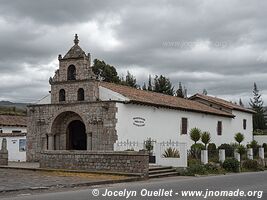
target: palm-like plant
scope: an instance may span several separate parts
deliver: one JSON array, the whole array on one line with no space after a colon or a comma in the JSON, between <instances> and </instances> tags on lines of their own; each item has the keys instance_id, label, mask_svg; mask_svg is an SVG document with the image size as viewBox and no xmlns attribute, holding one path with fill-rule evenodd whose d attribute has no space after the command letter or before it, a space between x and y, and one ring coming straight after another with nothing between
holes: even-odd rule
<instances>
[{"instance_id":1,"label":"palm-like plant","mask_svg":"<svg viewBox=\"0 0 267 200\"><path fill-rule=\"evenodd\" d=\"M236 142L238 142L239 146L241 144L244 139L244 135L240 133L236 133L234 139L235 137Z\"/></svg>"},{"instance_id":2,"label":"palm-like plant","mask_svg":"<svg viewBox=\"0 0 267 200\"><path fill-rule=\"evenodd\" d=\"M197 142L197 140L198 142L201 137L201 130L197 128L194 128L190 130L190 137L195 143L196 145Z\"/></svg>"},{"instance_id":3,"label":"palm-like plant","mask_svg":"<svg viewBox=\"0 0 267 200\"><path fill-rule=\"evenodd\" d=\"M167 148L162 156L166 158L170 157L173 158L180 158L180 153L179 152L176 148L172 148L170 147L168 148Z\"/></svg>"},{"instance_id":4,"label":"palm-like plant","mask_svg":"<svg viewBox=\"0 0 267 200\"><path fill-rule=\"evenodd\" d=\"M207 145L210 141L211 140L210 133L208 132L203 132L201 136L201 140L205 145L205 149L207 149Z\"/></svg>"}]
</instances>

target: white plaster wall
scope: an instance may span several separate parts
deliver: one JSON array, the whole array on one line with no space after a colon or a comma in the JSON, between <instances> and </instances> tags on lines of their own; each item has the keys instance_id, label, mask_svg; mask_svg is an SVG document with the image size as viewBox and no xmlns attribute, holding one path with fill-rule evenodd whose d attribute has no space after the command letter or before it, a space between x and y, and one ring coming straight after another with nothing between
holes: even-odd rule
<instances>
[{"instance_id":1,"label":"white plaster wall","mask_svg":"<svg viewBox=\"0 0 267 200\"><path fill-rule=\"evenodd\" d=\"M236 116L232 121L232 132L235 134L239 132L243 134L244 134L244 141L241 143L244 145L248 144L249 143L253 140L253 127L252 114L244 112L233 110L232 114ZM247 121L247 126L245 131L243 128L243 119L246 119Z\"/></svg>"},{"instance_id":2,"label":"white plaster wall","mask_svg":"<svg viewBox=\"0 0 267 200\"><path fill-rule=\"evenodd\" d=\"M267 135L254 135L254 140L256 140L260 146L261 145L264 143L266 143L267 145Z\"/></svg>"},{"instance_id":3,"label":"white plaster wall","mask_svg":"<svg viewBox=\"0 0 267 200\"><path fill-rule=\"evenodd\" d=\"M217 146L223 143L229 143L234 142L234 136L236 132L243 132L243 121L242 116L235 119L213 115L209 115L200 113L190 112L146 106L141 105L117 103L118 110L117 117L118 121L116 128L118 136L118 141L126 141L127 139L130 141L137 141L142 142L150 137L158 142L166 141L170 140L177 141L181 143L188 143L187 148L189 148L193 143L190 138L189 133L190 129L195 127L199 128L203 131L208 131L211 135L211 142L215 143ZM188 118L188 135L181 135L181 120L182 116ZM135 126L133 123L133 117L141 117L145 119L145 126ZM220 136L217 135L217 122L222 120L222 135ZM252 132L250 137L248 136L249 130L249 118L247 124L246 139L252 138Z\"/></svg>"},{"instance_id":4,"label":"white plaster wall","mask_svg":"<svg viewBox=\"0 0 267 200\"><path fill-rule=\"evenodd\" d=\"M26 136L22 136L18 137L5 137L7 140L8 159L10 161L16 161L25 162L26 160L26 151L20 152L19 149L19 139L26 139ZM2 141L3 137L0 137L0 144L2 144Z\"/></svg>"},{"instance_id":5,"label":"white plaster wall","mask_svg":"<svg viewBox=\"0 0 267 200\"><path fill-rule=\"evenodd\" d=\"M3 130L3 133L12 133L13 130L18 131L22 131L20 132L26 133L27 132L27 128L25 127L10 126L0 126L0 130Z\"/></svg>"}]
</instances>

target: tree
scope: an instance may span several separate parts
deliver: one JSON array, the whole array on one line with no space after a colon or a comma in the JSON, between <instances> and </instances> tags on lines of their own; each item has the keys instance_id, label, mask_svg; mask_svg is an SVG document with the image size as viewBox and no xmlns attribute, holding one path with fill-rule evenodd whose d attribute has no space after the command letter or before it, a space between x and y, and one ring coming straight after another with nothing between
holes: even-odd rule
<instances>
[{"instance_id":1,"label":"tree","mask_svg":"<svg viewBox=\"0 0 267 200\"><path fill-rule=\"evenodd\" d=\"M237 153L241 154L240 155L240 162L241 164L242 156L246 153L246 149L244 145L239 145L237 149Z\"/></svg>"},{"instance_id":2,"label":"tree","mask_svg":"<svg viewBox=\"0 0 267 200\"><path fill-rule=\"evenodd\" d=\"M242 107L244 107L244 105L241 98L239 100L239 105Z\"/></svg>"},{"instance_id":3,"label":"tree","mask_svg":"<svg viewBox=\"0 0 267 200\"><path fill-rule=\"evenodd\" d=\"M174 93L174 90L172 85L169 79L165 77L162 75L161 74L158 78L157 74L154 79L154 92L163 93L163 94L172 95L173 97Z\"/></svg>"},{"instance_id":4,"label":"tree","mask_svg":"<svg viewBox=\"0 0 267 200\"><path fill-rule=\"evenodd\" d=\"M201 140L205 145L205 149L207 149L207 145L210 141L211 140L210 133L208 132L203 132L201 136Z\"/></svg>"},{"instance_id":5,"label":"tree","mask_svg":"<svg viewBox=\"0 0 267 200\"><path fill-rule=\"evenodd\" d=\"M244 135L240 133L236 133L234 138L236 141L237 143L238 141L239 146L241 144L244 139Z\"/></svg>"},{"instance_id":6,"label":"tree","mask_svg":"<svg viewBox=\"0 0 267 200\"><path fill-rule=\"evenodd\" d=\"M142 90L147 90L146 84L145 81L142 87Z\"/></svg>"},{"instance_id":7,"label":"tree","mask_svg":"<svg viewBox=\"0 0 267 200\"><path fill-rule=\"evenodd\" d=\"M127 74L125 78L125 82L122 78L121 80L121 84L136 88L137 88L136 79L128 70L127 73Z\"/></svg>"},{"instance_id":8,"label":"tree","mask_svg":"<svg viewBox=\"0 0 267 200\"><path fill-rule=\"evenodd\" d=\"M192 128L190 131L190 135L191 141L192 139L195 143L196 144L198 140L199 142L199 140L201 136L201 130L195 127L196 128Z\"/></svg>"},{"instance_id":9,"label":"tree","mask_svg":"<svg viewBox=\"0 0 267 200\"><path fill-rule=\"evenodd\" d=\"M256 83L254 83L253 94L253 99L250 99L250 103L249 103L251 107L255 112L253 115L253 130L257 130L258 129L263 130L267 127L265 125L264 110L263 105L263 101L260 94Z\"/></svg>"},{"instance_id":10,"label":"tree","mask_svg":"<svg viewBox=\"0 0 267 200\"><path fill-rule=\"evenodd\" d=\"M178 88L176 92L176 96L178 97L185 98L186 93L186 89L184 87L184 90L180 81L179 84Z\"/></svg>"},{"instance_id":11,"label":"tree","mask_svg":"<svg viewBox=\"0 0 267 200\"><path fill-rule=\"evenodd\" d=\"M120 80L116 70L115 67L111 66L112 65L107 64L102 60L103 61L96 59L92 62L94 63L92 67L92 69L94 73L102 78L103 78L103 80L107 82L120 83Z\"/></svg>"},{"instance_id":12,"label":"tree","mask_svg":"<svg viewBox=\"0 0 267 200\"><path fill-rule=\"evenodd\" d=\"M204 88L202 92L203 95L208 95L208 93L206 89Z\"/></svg>"},{"instance_id":13,"label":"tree","mask_svg":"<svg viewBox=\"0 0 267 200\"><path fill-rule=\"evenodd\" d=\"M147 90L149 91L153 91L152 80L151 79L151 75L149 75L148 84Z\"/></svg>"}]
</instances>

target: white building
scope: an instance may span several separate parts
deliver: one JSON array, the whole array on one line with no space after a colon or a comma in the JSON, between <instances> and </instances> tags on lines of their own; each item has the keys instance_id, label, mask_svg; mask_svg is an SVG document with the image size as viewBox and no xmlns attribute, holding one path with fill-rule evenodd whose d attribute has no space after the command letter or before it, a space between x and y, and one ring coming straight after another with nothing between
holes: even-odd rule
<instances>
[{"instance_id":1,"label":"white building","mask_svg":"<svg viewBox=\"0 0 267 200\"><path fill-rule=\"evenodd\" d=\"M26 116L5 115L0 115L0 144L2 143L2 139L5 138L7 139L7 148L9 153L8 157L9 161L17 161L21 162L26 161L26 134L27 130L26 121Z\"/></svg>"},{"instance_id":2,"label":"white building","mask_svg":"<svg viewBox=\"0 0 267 200\"><path fill-rule=\"evenodd\" d=\"M244 145L252 141L252 134L253 130L252 123L252 117L253 111L218 98L197 94L188 99L181 98L152 92L139 90L110 83L100 82L100 100L111 100L116 101L118 110L117 115L117 124L116 128L118 136L118 141L143 141L149 138L158 142L167 141L176 141L187 144L187 149L194 143L190 138L189 133L190 129L196 127L204 131L208 131L211 135L211 142L216 144L217 146L223 143L230 143L235 142L234 135L239 132L245 135Z\"/></svg>"}]
</instances>

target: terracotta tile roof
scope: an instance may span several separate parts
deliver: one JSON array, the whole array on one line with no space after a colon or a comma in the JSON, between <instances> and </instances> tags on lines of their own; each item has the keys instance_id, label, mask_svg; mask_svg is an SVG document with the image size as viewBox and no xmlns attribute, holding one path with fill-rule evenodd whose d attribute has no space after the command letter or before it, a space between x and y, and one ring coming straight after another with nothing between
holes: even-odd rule
<instances>
[{"instance_id":1,"label":"terracotta tile roof","mask_svg":"<svg viewBox=\"0 0 267 200\"><path fill-rule=\"evenodd\" d=\"M230 102L223 99L222 99L215 97L210 96L201 94L196 94L192 96L189 99L193 100L197 98L199 98L213 103L218 104L225 107L233 110L237 110L250 113L254 113L254 111L252 110L238 105Z\"/></svg>"},{"instance_id":2,"label":"terracotta tile roof","mask_svg":"<svg viewBox=\"0 0 267 200\"><path fill-rule=\"evenodd\" d=\"M173 109L186 110L194 112L206 113L228 117L233 117L235 116L231 114L205 105L195 101L181 98L154 92L141 90L125 86L112 83L104 82L100 82L100 86L104 87L120 94L130 99L129 103L133 103L146 104L156 106L165 107Z\"/></svg>"},{"instance_id":3,"label":"terracotta tile roof","mask_svg":"<svg viewBox=\"0 0 267 200\"><path fill-rule=\"evenodd\" d=\"M0 125L3 126L20 126L25 127L27 126L26 117L27 116L23 116L9 115L0 115Z\"/></svg>"}]
</instances>

